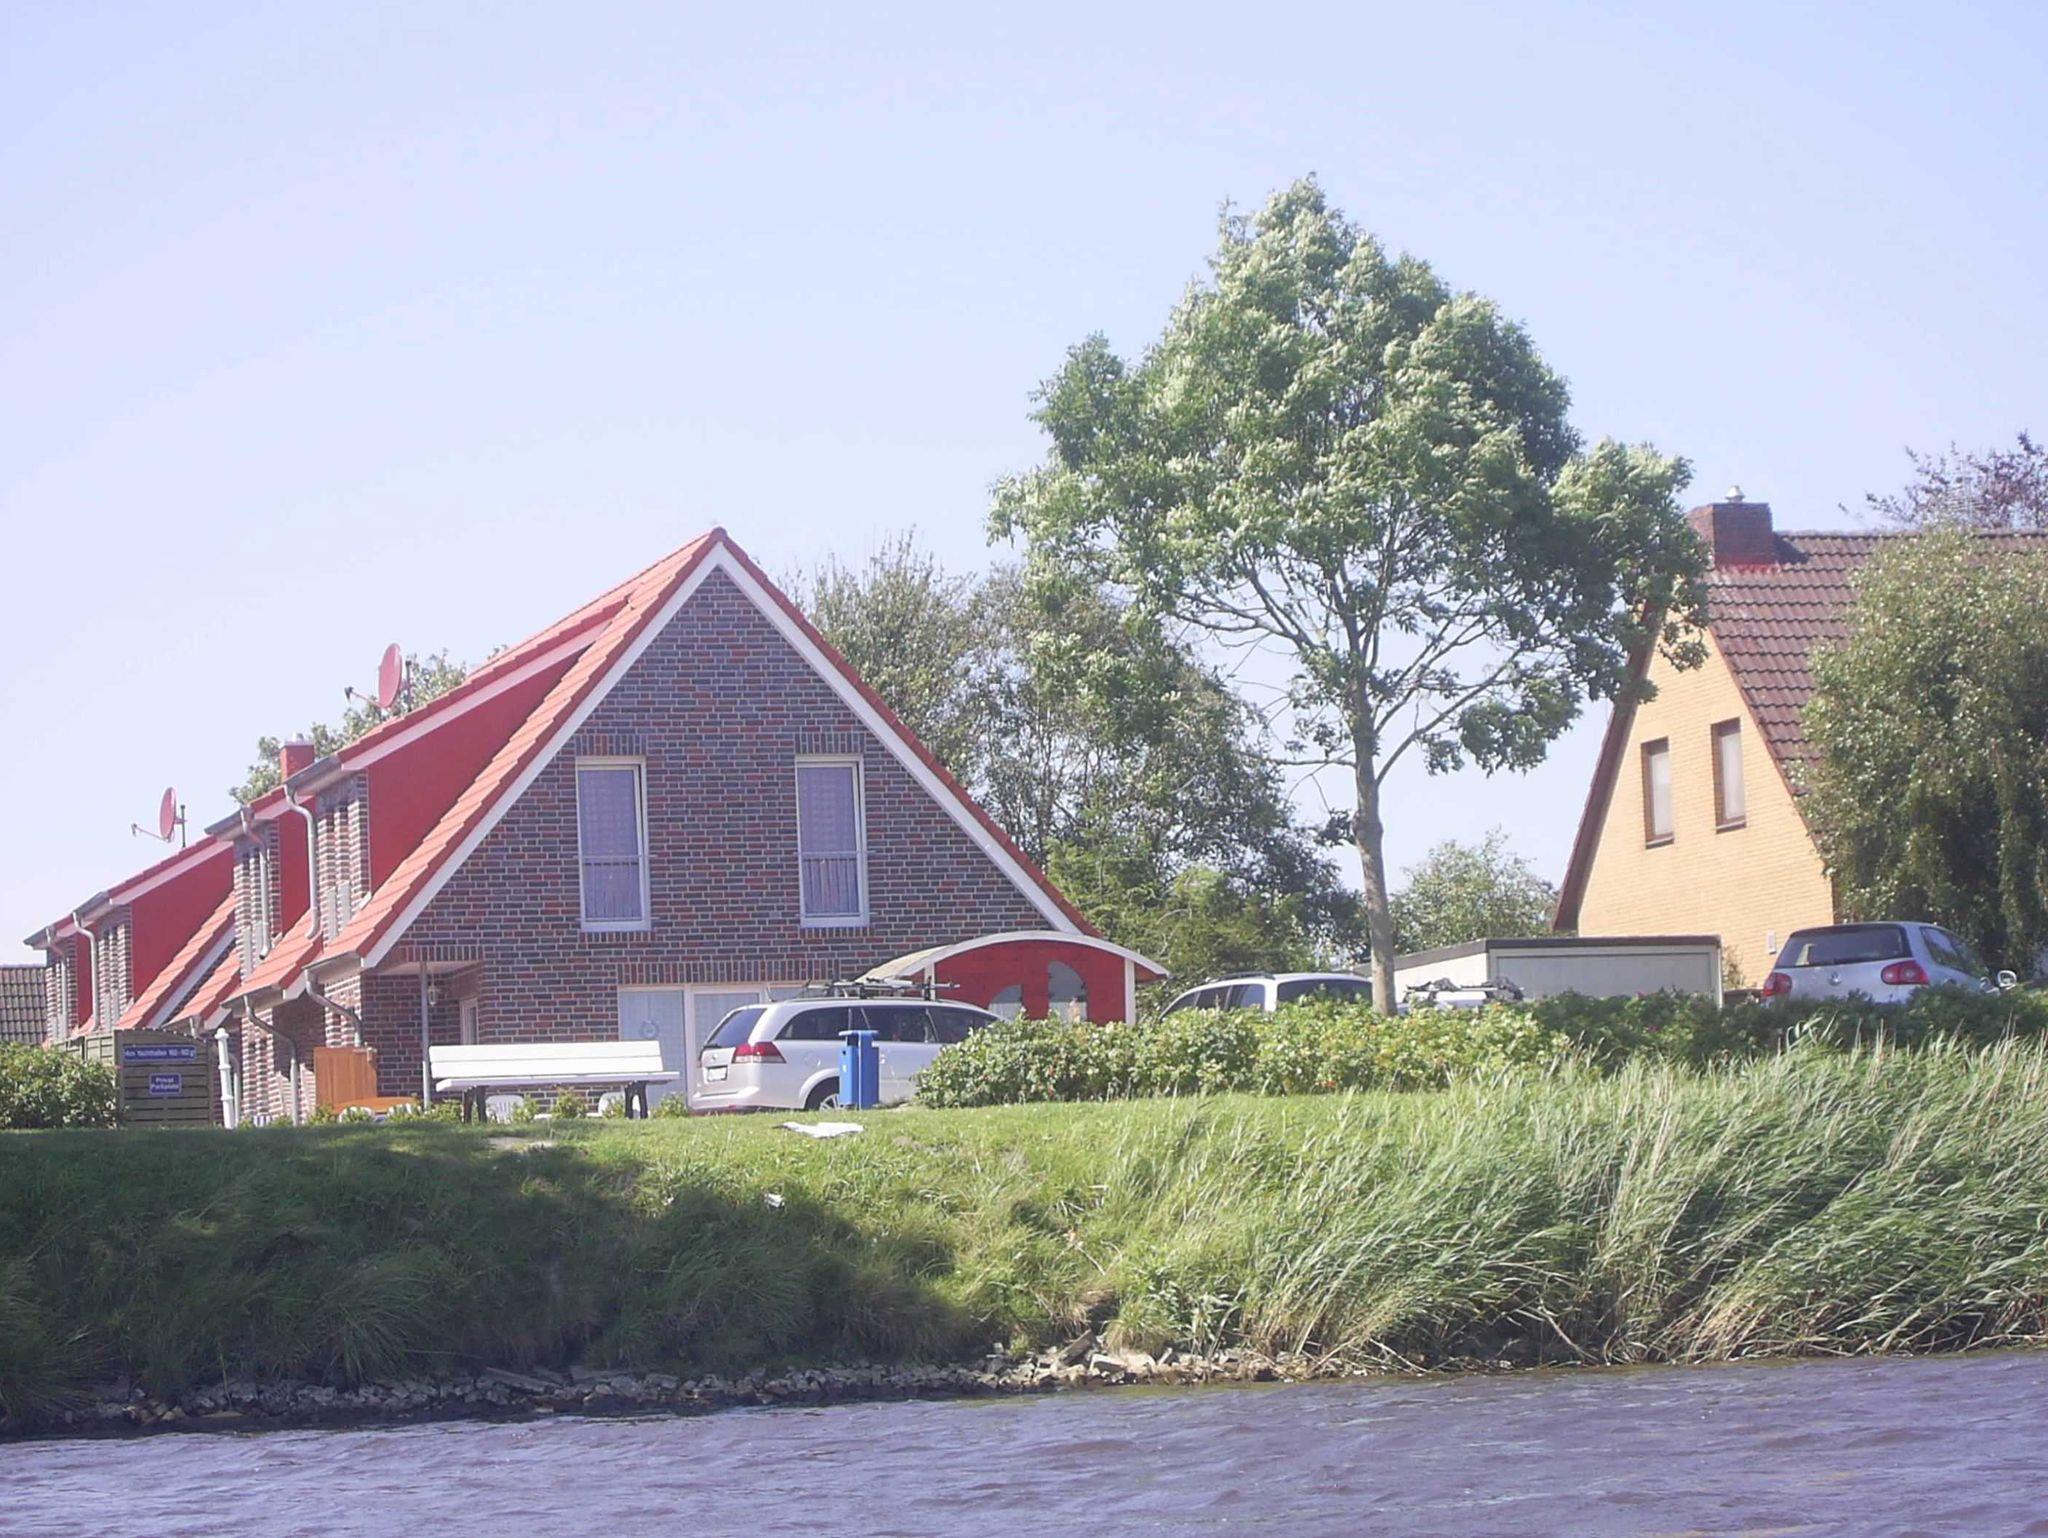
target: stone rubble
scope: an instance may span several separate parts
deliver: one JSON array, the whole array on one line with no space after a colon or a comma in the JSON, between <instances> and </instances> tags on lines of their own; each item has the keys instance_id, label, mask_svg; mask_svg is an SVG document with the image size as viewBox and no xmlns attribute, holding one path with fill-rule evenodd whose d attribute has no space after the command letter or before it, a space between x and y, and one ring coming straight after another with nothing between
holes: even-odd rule
<instances>
[{"instance_id":1,"label":"stone rubble","mask_svg":"<svg viewBox=\"0 0 2048 1538\"><path fill-rule=\"evenodd\" d=\"M865 1364L684 1378L672 1373L574 1365L565 1370L492 1368L437 1378L385 1379L350 1387L300 1382L231 1381L194 1390L167 1401L125 1381L109 1384L85 1407L64 1412L52 1428L85 1433L177 1427L208 1429L264 1423L288 1425L568 1413L613 1415L660 1411L697 1412L744 1406L1047 1392L1093 1386L1275 1381L1362 1375L1307 1358L1277 1359L1229 1349L1210 1356L1107 1348L1091 1331L1060 1347L1020 1358L998 1350L977 1363L892 1366Z\"/></svg>"}]
</instances>

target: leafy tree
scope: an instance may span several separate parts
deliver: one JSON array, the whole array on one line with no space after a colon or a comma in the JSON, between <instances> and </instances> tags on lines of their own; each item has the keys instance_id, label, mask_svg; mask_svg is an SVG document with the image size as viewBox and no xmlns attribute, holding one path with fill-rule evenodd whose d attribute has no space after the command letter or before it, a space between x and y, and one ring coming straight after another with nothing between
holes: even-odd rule
<instances>
[{"instance_id":1,"label":"leafy tree","mask_svg":"<svg viewBox=\"0 0 2048 1538\"><path fill-rule=\"evenodd\" d=\"M1111 937L1160 962L1170 972L1169 992L1205 979L1247 971L1300 969L1320 965L1331 948L1333 924L1321 886L1276 894L1207 866L1190 866L1165 875L1149 852L1111 841L1059 843L1049 852L1047 875Z\"/></svg>"},{"instance_id":2,"label":"leafy tree","mask_svg":"<svg viewBox=\"0 0 2048 1538\"><path fill-rule=\"evenodd\" d=\"M1805 773L1805 810L1848 913L1863 918L1925 918L1947 926L1994 961L2032 971L2048 939L2048 555L1994 548L1957 529L1895 542L1860 573L1847 637L1814 657L1815 692L1804 721L1820 760Z\"/></svg>"},{"instance_id":3,"label":"leafy tree","mask_svg":"<svg viewBox=\"0 0 2048 1538\"><path fill-rule=\"evenodd\" d=\"M794 599L926 745L963 783L978 780L988 760L987 686L994 667L994 648L982 631L976 585L970 579L947 573L911 532L889 539L857 566L831 556L786 583Z\"/></svg>"},{"instance_id":4,"label":"leafy tree","mask_svg":"<svg viewBox=\"0 0 2048 1538\"><path fill-rule=\"evenodd\" d=\"M1127 364L1098 336L1081 343L1039 394L1035 419L1052 438L1046 464L998 485L991 531L1024 538L1031 569L1073 572L1131 598L1143 613L1195 625L1228 642L1267 650L1289 670L1286 712L1303 763L1349 769L1356 799L1347 830L1360 855L1377 1002L1391 1008L1394 931L1383 852L1382 786L1408 757L1439 773L1469 762L1488 770L1529 768L1589 700L1630 689L1631 654L1657 643L1680 665L1697 663L1701 553L1673 498L1689 475L1684 462L1606 441L1585 452L1566 419L1567 391L1519 328L1477 295L1452 293L1422 261L1390 257L1305 180L1278 194L1252 219L1226 213L1208 281L1192 287L1144 357Z\"/></svg>"},{"instance_id":5,"label":"leafy tree","mask_svg":"<svg viewBox=\"0 0 2048 1538\"><path fill-rule=\"evenodd\" d=\"M1547 932L1557 900L1556 888L1509 848L1505 833L1496 827L1474 845L1448 840L1436 844L1420 863L1406 871L1406 884L1392 898L1397 950L1407 953L1484 938L1521 936Z\"/></svg>"},{"instance_id":6,"label":"leafy tree","mask_svg":"<svg viewBox=\"0 0 2048 1538\"><path fill-rule=\"evenodd\" d=\"M1965 452L1952 444L1947 452L1930 456L1907 450L1914 472L1913 480L1899 493L1866 497L1868 508L1884 521L1909 530L1954 526L1979 530L2048 530L2048 451L2022 431L2013 447Z\"/></svg>"},{"instance_id":7,"label":"leafy tree","mask_svg":"<svg viewBox=\"0 0 2048 1538\"><path fill-rule=\"evenodd\" d=\"M338 725L314 722L294 740L311 741L317 756L325 756L356 740L386 720L416 709L461 684L468 675L467 666L451 660L445 650L423 656L409 653L405 660L409 683L391 712L380 711L374 700L352 698ZM258 738L257 755L243 781L228 792L236 801L247 804L281 784L279 760L283 739L268 735Z\"/></svg>"},{"instance_id":8,"label":"leafy tree","mask_svg":"<svg viewBox=\"0 0 2048 1538\"><path fill-rule=\"evenodd\" d=\"M1256 749L1262 727L1243 702L1156 619L1069 575L1000 569L976 582L949 576L914 540L904 537L855 568L830 560L791 584L822 630L1057 883L1116 938L1159 958L1178 975L1205 973L1227 955L1230 965L1274 965L1322 950L1343 951L1356 927L1355 906L1292 813L1277 772Z\"/></svg>"}]
</instances>

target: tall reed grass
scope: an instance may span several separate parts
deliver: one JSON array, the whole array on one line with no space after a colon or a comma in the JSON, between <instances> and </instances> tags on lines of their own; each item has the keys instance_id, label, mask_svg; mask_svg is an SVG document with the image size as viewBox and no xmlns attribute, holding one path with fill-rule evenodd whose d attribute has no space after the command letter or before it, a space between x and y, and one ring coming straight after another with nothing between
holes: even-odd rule
<instances>
[{"instance_id":1,"label":"tall reed grass","mask_svg":"<svg viewBox=\"0 0 2048 1538\"><path fill-rule=\"evenodd\" d=\"M118 1374L163 1392L225 1377L360 1378L573 1361L720 1370L793 1361L933 1359L1064 1340L1090 1326L1131 1347L1304 1352L1334 1365L1431 1365L1473 1358L1621 1362L1929 1349L2039 1341L2048 1335L2048 1054L2036 1043L1973 1049L1802 1051L1701 1072L1667 1064L1480 1076L1439 1092L1286 1097L1196 1096L1123 1103L872 1113L862 1137L818 1143L742 1118L489 1131L423 1124L231 1133L57 1132L0 1135L0 1413L21 1427Z\"/></svg>"}]
</instances>

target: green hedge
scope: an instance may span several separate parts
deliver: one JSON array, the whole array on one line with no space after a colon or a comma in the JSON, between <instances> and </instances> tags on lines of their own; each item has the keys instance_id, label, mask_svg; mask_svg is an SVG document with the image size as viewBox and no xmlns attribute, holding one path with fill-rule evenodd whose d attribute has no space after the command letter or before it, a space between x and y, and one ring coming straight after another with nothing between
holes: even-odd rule
<instances>
[{"instance_id":1,"label":"green hedge","mask_svg":"<svg viewBox=\"0 0 2048 1538\"><path fill-rule=\"evenodd\" d=\"M112 1127L118 1118L118 1093L113 1074L103 1065L86 1062L75 1053L31 1045L0 1045L0 1129L44 1129L66 1127Z\"/></svg>"},{"instance_id":2,"label":"green hedge","mask_svg":"<svg viewBox=\"0 0 2048 1538\"><path fill-rule=\"evenodd\" d=\"M1102 1025L1020 1020L990 1027L943 1053L918 1078L918 1097L924 1104L945 1107L1237 1091L1284 1095L1367 1088L1412 1089L1440 1087L1463 1077L1510 1068L1542 1067L1568 1056L1571 1043L1519 1008L1425 1011L1391 1020L1355 1006L1319 1001L1287 1006L1276 1013L1184 1011L1153 1023Z\"/></svg>"},{"instance_id":3,"label":"green hedge","mask_svg":"<svg viewBox=\"0 0 2048 1538\"><path fill-rule=\"evenodd\" d=\"M918 1078L918 1099L926 1105L950 1108L1033 1102L1101 1100L1231 1091L1286 1094L1378 1089L1422 1090L1504 1070L1543 1069L1571 1059L1610 1069L1642 1058L1698 1066L1752 1058L1804 1039L1843 1047L1884 1043L1914 1047L1936 1038L1980 1045L2008 1037L2048 1035L2048 994L1983 995L1936 988L1894 1007L1855 1002L1781 1007L1745 1004L1722 1008L1703 998L1672 993L1612 1000L1563 995L1530 1004L1413 1011L1391 1019L1362 1006L1313 1001L1264 1012L1185 1011L1137 1026L1018 1020L991 1027L941 1054Z\"/></svg>"}]
</instances>

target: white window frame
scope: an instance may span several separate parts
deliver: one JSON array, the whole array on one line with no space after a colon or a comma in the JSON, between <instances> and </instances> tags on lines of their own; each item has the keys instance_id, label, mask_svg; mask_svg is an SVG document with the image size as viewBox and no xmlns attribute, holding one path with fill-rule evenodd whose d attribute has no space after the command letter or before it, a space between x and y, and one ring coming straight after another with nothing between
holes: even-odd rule
<instances>
[{"instance_id":1,"label":"white window frame","mask_svg":"<svg viewBox=\"0 0 2048 1538\"><path fill-rule=\"evenodd\" d=\"M576 806L577 855L576 868L581 930L587 933L645 932L652 928L650 831L647 812L646 763L642 757L589 756L577 758L574 763ZM631 769L634 773L637 831L638 829L641 915L637 920L592 920L586 910L585 864L581 834L581 772L586 769Z\"/></svg>"},{"instance_id":2,"label":"white window frame","mask_svg":"<svg viewBox=\"0 0 2048 1538\"><path fill-rule=\"evenodd\" d=\"M796 800L795 838L800 922L805 929L864 928L870 923L869 861L865 809L864 757L857 754L802 754L794 759L793 784ZM856 870L858 885L859 906L857 913L814 915L808 911L805 894L804 869L805 853L802 834L802 784L804 768L848 767L853 771Z\"/></svg>"}]
</instances>

